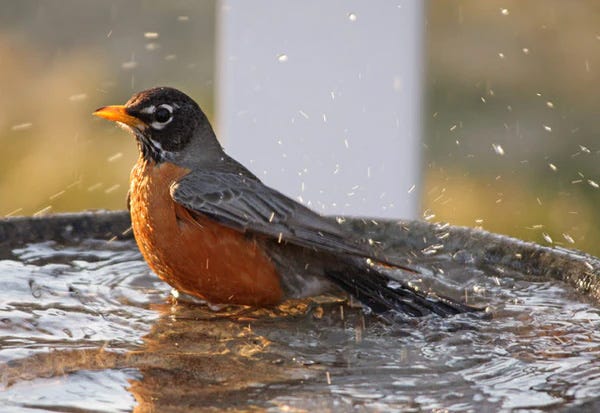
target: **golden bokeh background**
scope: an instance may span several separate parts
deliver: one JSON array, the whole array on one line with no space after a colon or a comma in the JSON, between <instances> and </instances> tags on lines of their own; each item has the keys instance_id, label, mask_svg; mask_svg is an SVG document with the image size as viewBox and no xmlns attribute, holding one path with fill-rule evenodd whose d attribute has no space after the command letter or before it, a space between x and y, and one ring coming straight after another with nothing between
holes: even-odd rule
<instances>
[{"instance_id":1,"label":"golden bokeh background","mask_svg":"<svg viewBox=\"0 0 600 413\"><path fill-rule=\"evenodd\" d=\"M426 12L426 91L424 161L423 215L427 219L483 228L537 242L578 248L600 256L600 93L600 3L593 0L568 2L557 0L539 2L471 0L467 1L429 1ZM135 91L158 85L179 86L199 101L212 120L215 70L215 2L180 0L170 2L134 1L84 1L0 0L0 145L0 216L98 209L124 209L129 171L136 158L136 146L122 131L89 115L95 108L111 103L122 103Z\"/></svg>"}]
</instances>

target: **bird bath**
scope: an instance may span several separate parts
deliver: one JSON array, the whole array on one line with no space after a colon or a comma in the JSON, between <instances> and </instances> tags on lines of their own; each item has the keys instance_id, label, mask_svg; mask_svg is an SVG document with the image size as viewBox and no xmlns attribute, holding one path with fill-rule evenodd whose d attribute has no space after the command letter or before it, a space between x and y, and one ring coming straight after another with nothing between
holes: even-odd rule
<instances>
[{"instance_id":1,"label":"bird bath","mask_svg":"<svg viewBox=\"0 0 600 413\"><path fill-rule=\"evenodd\" d=\"M582 253L558 248L552 249L477 230L410 221L395 222L349 219L345 222L351 229L383 244L389 253L407 256L424 273L410 282L478 305L490 307L488 318L466 314L448 318L401 319L391 324L366 314L342 297L326 296L286 303L272 309L229 308L216 312L203 306L170 297L170 288L150 273L128 232L129 220L126 212L96 212L31 218L11 218L0 221L0 406L12 411L187 411L268 409L272 411L415 411L439 409L473 411L573 409L594 411L600 404L600 308L600 260Z\"/></svg>"}]
</instances>

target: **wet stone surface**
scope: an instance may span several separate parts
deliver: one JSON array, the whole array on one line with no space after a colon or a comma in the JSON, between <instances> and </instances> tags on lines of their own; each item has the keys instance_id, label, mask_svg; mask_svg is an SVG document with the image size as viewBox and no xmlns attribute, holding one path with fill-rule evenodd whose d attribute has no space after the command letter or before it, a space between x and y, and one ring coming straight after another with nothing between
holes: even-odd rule
<instances>
[{"instance_id":1,"label":"wet stone surface","mask_svg":"<svg viewBox=\"0 0 600 413\"><path fill-rule=\"evenodd\" d=\"M397 318L392 324L370 316L341 297L327 296L285 303L274 309L227 308L215 313L203 305L171 298L169 287L154 276L143 261L132 240L83 239L76 242L43 241L3 248L0 257L0 406L11 411L171 411L244 410L295 411L429 411L436 408L454 411L509 411L515 409L552 410L592 403L600 394L600 310L595 301L569 284L553 278L533 278L504 265L474 260L470 251L447 253L442 249L425 255L420 248L411 255L424 274L410 281L425 288L430 286L456 298L467 296L470 303L491 308L488 316L462 315L444 319L435 316L416 319Z\"/></svg>"}]
</instances>

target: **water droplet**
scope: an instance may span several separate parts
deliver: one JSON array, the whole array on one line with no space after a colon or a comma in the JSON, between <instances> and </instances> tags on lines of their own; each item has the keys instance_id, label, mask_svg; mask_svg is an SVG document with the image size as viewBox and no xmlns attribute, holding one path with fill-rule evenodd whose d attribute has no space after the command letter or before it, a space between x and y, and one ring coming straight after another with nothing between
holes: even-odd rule
<instances>
[{"instance_id":1,"label":"water droplet","mask_svg":"<svg viewBox=\"0 0 600 413\"><path fill-rule=\"evenodd\" d=\"M183 15L182 16L178 16L177 19L179 21L190 21L189 16Z\"/></svg>"},{"instance_id":2,"label":"water droplet","mask_svg":"<svg viewBox=\"0 0 600 413\"><path fill-rule=\"evenodd\" d=\"M160 45L159 44L155 42L150 42L152 43L148 43L145 45L145 49L149 51L154 51L158 49L159 49Z\"/></svg>"},{"instance_id":3,"label":"water droplet","mask_svg":"<svg viewBox=\"0 0 600 413\"><path fill-rule=\"evenodd\" d=\"M522 52L526 55L528 55L530 51L529 49L525 47L526 48L522 48Z\"/></svg>"},{"instance_id":4,"label":"water droplet","mask_svg":"<svg viewBox=\"0 0 600 413\"><path fill-rule=\"evenodd\" d=\"M116 190L120 187L120 184L116 184L104 190L105 194L108 194L115 191Z\"/></svg>"},{"instance_id":5,"label":"water droplet","mask_svg":"<svg viewBox=\"0 0 600 413\"><path fill-rule=\"evenodd\" d=\"M357 19L357 15L354 13L349 13L348 15L348 19L353 22L355 22Z\"/></svg>"},{"instance_id":6,"label":"water droplet","mask_svg":"<svg viewBox=\"0 0 600 413\"><path fill-rule=\"evenodd\" d=\"M138 62L131 60L132 61L123 62L121 65L122 68L126 70L130 70L135 68L138 66Z\"/></svg>"},{"instance_id":7,"label":"water droplet","mask_svg":"<svg viewBox=\"0 0 600 413\"><path fill-rule=\"evenodd\" d=\"M557 166L552 163L549 163L548 165L552 171L556 172L558 168L557 167Z\"/></svg>"},{"instance_id":8,"label":"water droplet","mask_svg":"<svg viewBox=\"0 0 600 413\"><path fill-rule=\"evenodd\" d=\"M75 102L81 101L87 99L87 94L83 93L78 93L80 94L75 94L70 96L68 101Z\"/></svg>"},{"instance_id":9,"label":"water droplet","mask_svg":"<svg viewBox=\"0 0 600 413\"><path fill-rule=\"evenodd\" d=\"M39 210L32 215L35 216L39 216L44 215L48 213L49 213L52 208L52 206L50 205Z\"/></svg>"},{"instance_id":10,"label":"water droplet","mask_svg":"<svg viewBox=\"0 0 600 413\"><path fill-rule=\"evenodd\" d=\"M288 55L286 54L281 54L277 56L277 60L282 63L288 61Z\"/></svg>"},{"instance_id":11,"label":"water droplet","mask_svg":"<svg viewBox=\"0 0 600 413\"><path fill-rule=\"evenodd\" d=\"M505 57L504 53L500 52L499 51L498 56L502 59L506 58Z\"/></svg>"},{"instance_id":12,"label":"water droplet","mask_svg":"<svg viewBox=\"0 0 600 413\"><path fill-rule=\"evenodd\" d=\"M503 8L500 10L502 15L506 16L510 14L509 10L505 8Z\"/></svg>"},{"instance_id":13,"label":"water droplet","mask_svg":"<svg viewBox=\"0 0 600 413\"><path fill-rule=\"evenodd\" d=\"M159 38L159 33L155 32L145 32L144 35L145 38L150 39L155 39Z\"/></svg>"},{"instance_id":14,"label":"water droplet","mask_svg":"<svg viewBox=\"0 0 600 413\"><path fill-rule=\"evenodd\" d=\"M553 243L553 241L549 234L545 233L542 233L542 235L545 241L549 243Z\"/></svg>"},{"instance_id":15,"label":"water droplet","mask_svg":"<svg viewBox=\"0 0 600 413\"><path fill-rule=\"evenodd\" d=\"M51 201L57 198L58 198L66 193L66 190L62 190L54 194L49 197L49 201L50 199Z\"/></svg>"},{"instance_id":16,"label":"water droplet","mask_svg":"<svg viewBox=\"0 0 600 413\"><path fill-rule=\"evenodd\" d=\"M597 182L590 179L588 179L588 184L594 188L596 189L600 188L600 186Z\"/></svg>"},{"instance_id":17,"label":"water droplet","mask_svg":"<svg viewBox=\"0 0 600 413\"><path fill-rule=\"evenodd\" d=\"M546 104L547 107L550 108L554 108L554 106L553 102L549 101L547 101Z\"/></svg>"},{"instance_id":18,"label":"water droplet","mask_svg":"<svg viewBox=\"0 0 600 413\"><path fill-rule=\"evenodd\" d=\"M23 208L18 208L6 214L5 217L9 217L15 215L23 210Z\"/></svg>"},{"instance_id":19,"label":"water droplet","mask_svg":"<svg viewBox=\"0 0 600 413\"><path fill-rule=\"evenodd\" d=\"M123 156L123 154L122 152L118 152L114 154L107 158L107 162L113 162L119 159Z\"/></svg>"},{"instance_id":20,"label":"water droplet","mask_svg":"<svg viewBox=\"0 0 600 413\"><path fill-rule=\"evenodd\" d=\"M24 122L24 123L13 125L11 128L11 130L16 131L20 131L28 129L33 125L31 122Z\"/></svg>"},{"instance_id":21,"label":"water droplet","mask_svg":"<svg viewBox=\"0 0 600 413\"><path fill-rule=\"evenodd\" d=\"M505 154L504 150L502 146L498 144L492 144L492 146L496 154L502 156Z\"/></svg>"},{"instance_id":22,"label":"water droplet","mask_svg":"<svg viewBox=\"0 0 600 413\"><path fill-rule=\"evenodd\" d=\"M87 188L87 191L91 192L96 190L100 188L103 184L100 182L97 183L92 185Z\"/></svg>"},{"instance_id":23,"label":"water droplet","mask_svg":"<svg viewBox=\"0 0 600 413\"><path fill-rule=\"evenodd\" d=\"M547 125L543 125L544 130L546 130L548 132L552 132L552 128L551 127Z\"/></svg>"}]
</instances>

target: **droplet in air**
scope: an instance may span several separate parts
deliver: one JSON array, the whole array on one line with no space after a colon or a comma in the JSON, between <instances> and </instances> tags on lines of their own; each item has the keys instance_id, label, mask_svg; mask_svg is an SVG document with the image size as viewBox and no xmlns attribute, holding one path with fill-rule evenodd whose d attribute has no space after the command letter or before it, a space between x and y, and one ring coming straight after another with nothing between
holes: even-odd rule
<instances>
[{"instance_id":1,"label":"droplet in air","mask_svg":"<svg viewBox=\"0 0 600 413\"><path fill-rule=\"evenodd\" d=\"M54 194L49 197L49 201L50 199L51 201L60 197L66 193L66 190L62 190Z\"/></svg>"},{"instance_id":2,"label":"droplet in air","mask_svg":"<svg viewBox=\"0 0 600 413\"><path fill-rule=\"evenodd\" d=\"M501 9L501 14L505 16L509 15L510 13L508 9L504 8Z\"/></svg>"},{"instance_id":3,"label":"droplet in air","mask_svg":"<svg viewBox=\"0 0 600 413\"><path fill-rule=\"evenodd\" d=\"M75 94L70 96L69 99L72 102L76 102L84 100L87 98L87 94L83 93L78 93L80 94Z\"/></svg>"},{"instance_id":4,"label":"droplet in air","mask_svg":"<svg viewBox=\"0 0 600 413\"><path fill-rule=\"evenodd\" d=\"M154 51L158 49L159 49L160 45L158 43L154 42L150 42L145 45L145 49L149 51Z\"/></svg>"},{"instance_id":5,"label":"droplet in air","mask_svg":"<svg viewBox=\"0 0 600 413\"><path fill-rule=\"evenodd\" d=\"M528 55L530 51L529 49L525 47L526 48L522 48L522 52L526 55Z\"/></svg>"},{"instance_id":6,"label":"droplet in air","mask_svg":"<svg viewBox=\"0 0 600 413\"><path fill-rule=\"evenodd\" d=\"M123 156L123 154L122 152L118 152L113 155L107 158L107 162L113 162L119 159Z\"/></svg>"},{"instance_id":7,"label":"droplet in air","mask_svg":"<svg viewBox=\"0 0 600 413\"><path fill-rule=\"evenodd\" d=\"M357 15L354 13L349 13L348 15L348 19L353 22L355 22L357 19Z\"/></svg>"},{"instance_id":8,"label":"droplet in air","mask_svg":"<svg viewBox=\"0 0 600 413\"><path fill-rule=\"evenodd\" d=\"M552 132L552 128L551 127L547 125L543 125L544 130L546 130L548 132Z\"/></svg>"},{"instance_id":9,"label":"droplet in air","mask_svg":"<svg viewBox=\"0 0 600 413\"><path fill-rule=\"evenodd\" d=\"M435 218L436 215L432 213L429 211L425 211L423 215L423 219L426 221L429 221Z\"/></svg>"},{"instance_id":10,"label":"droplet in air","mask_svg":"<svg viewBox=\"0 0 600 413\"><path fill-rule=\"evenodd\" d=\"M553 102L549 101L547 101L546 104L547 107L550 108L554 108L554 106Z\"/></svg>"},{"instance_id":11,"label":"droplet in air","mask_svg":"<svg viewBox=\"0 0 600 413\"><path fill-rule=\"evenodd\" d=\"M552 163L549 163L548 165L552 171L556 172L558 168L557 167L557 166Z\"/></svg>"},{"instance_id":12,"label":"droplet in air","mask_svg":"<svg viewBox=\"0 0 600 413\"><path fill-rule=\"evenodd\" d=\"M33 213L33 216L40 216L48 214L52 208L51 204Z\"/></svg>"},{"instance_id":13,"label":"droplet in air","mask_svg":"<svg viewBox=\"0 0 600 413\"><path fill-rule=\"evenodd\" d=\"M288 61L288 57L287 54L281 54L277 56L277 60L282 63Z\"/></svg>"},{"instance_id":14,"label":"droplet in air","mask_svg":"<svg viewBox=\"0 0 600 413\"><path fill-rule=\"evenodd\" d=\"M87 188L87 191L91 192L96 190L100 188L103 184L100 182L97 183L92 185Z\"/></svg>"},{"instance_id":15,"label":"droplet in air","mask_svg":"<svg viewBox=\"0 0 600 413\"><path fill-rule=\"evenodd\" d=\"M106 188L104 192L107 194L111 194L110 193L115 191L116 190L120 187L120 184L116 184L108 188Z\"/></svg>"},{"instance_id":16,"label":"droplet in air","mask_svg":"<svg viewBox=\"0 0 600 413\"><path fill-rule=\"evenodd\" d=\"M130 70L135 68L139 65L138 64L136 61L130 60L132 61L123 62L121 66L122 68L126 70Z\"/></svg>"},{"instance_id":17,"label":"droplet in air","mask_svg":"<svg viewBox=\"0 0 600 413\"><path fill-rule=\"evenodd\" d=\"M575 241L569 234L565 233L562 234L562 235L565 240L570 243L573 244L575 243Z\"/></svg>"},{"instance_id":18,"label":"droplet in air","mask_svg":"<svg viewBox=\"0 0 600 413\"><path fill-rule=\"evenodd\" d=\"M502 59L506 58L505 57L504 53L500 52L499 51L498 56Z\"/></svg>"},{"instance_id":19,"label":"droplet in air","mask_svg":"<svg viewBox=\"0 0 600 413\"><path fill-rule=\"evenodd\" d=\"M5 217L8 217L13 216L17 214L23 210L23 208L18 208L6 214Z\"/></svg>"},{"instance_id":20,"label":"droplet in air","mask_svg":"<svg viewBox=\"0 0 600 413\"><path fill-rule=\"evenodd\" d=\"M596 189L600 188L600 186L597 182L590 179L588 179L588 184L594 188Z\"/></svg>"},{"instance_id":21,"label":"droplet in air","mask_svg":"<svg viewBox=\"0 0 600 413\"><path fill-rule=\"evenodd\" d=\"M504 150L502 146L498 144L492 144L492 146L496 154L502 156L505 154Z\"/></svg>"},{"instance_id":22,"label":"droplet in air","mask_svg":"<svg viewBox=\"0 0 600 413\"><path fill-rule=\"evenodd\" d=\"M553 241L549 234L545 233L542 233L542 235L545 241L549 243L553 243Z\"/></svg>"},{"instance_id":23,"label":"droplet in air","mask_svg":"<svg viewBox=\"0 0 600 413\"><path fill-rule=\"evenodd\" d=\"M160 35L156 32L145 32L144 35L145 38L150 39L157 39L159 36Z\"/></svg>"},{"instance_id":24,"label":"droplet in air","mask_svg":"<svg viewBox=\"0 0 600 413\"><path fill-rule=\"evenodd\" d=\"M28 129L33 125L31 122L24 122L26 123L17 124L12 126L11 129L11 130L16 131L20 131Z\"/></svg>"}]
</instances>

